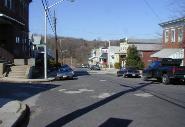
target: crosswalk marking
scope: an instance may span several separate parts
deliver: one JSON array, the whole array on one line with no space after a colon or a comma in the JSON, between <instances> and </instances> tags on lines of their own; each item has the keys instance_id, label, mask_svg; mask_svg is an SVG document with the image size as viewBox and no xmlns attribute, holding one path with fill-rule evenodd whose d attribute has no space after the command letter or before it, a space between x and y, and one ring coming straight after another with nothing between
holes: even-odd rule
<instances>
[{"instance_id":1,"label":"crosswalk marking","mask_svg":"<svg viewBox=\"0 0 185 127\"><path fill-rule=\"evenodd\" d=\"M84 89L73 90L61 89L57 91L62 92L68 94L77 94L87 92L93 92L95 90L90 89L82 88Z\"/></svg>"},{"instance_id":2,"label":"crosswalk marking","mask_svg":"<svg viewBox=\"0 0 185 127\"><path fill-rule=\"evenodd\" d=\"M151 97L154 96L148 93L139 93L137 94L133 94L136 96L147 98L147 97Z\"/></svg>"}]
</instances>

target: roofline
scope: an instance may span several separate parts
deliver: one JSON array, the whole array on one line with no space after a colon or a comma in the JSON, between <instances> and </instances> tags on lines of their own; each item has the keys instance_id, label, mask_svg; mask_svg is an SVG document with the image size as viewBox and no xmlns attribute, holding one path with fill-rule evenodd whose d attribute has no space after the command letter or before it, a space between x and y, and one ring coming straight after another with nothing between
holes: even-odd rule
<instances>
[{"instance_id":1,"label":"roofline","mask_svg":"<svg viewBox=\"0 0 185 127\"><path fill-rule=\"evenodd\" d=\"M172 20L158 24L162 27L163 27L167 25L175 23L184 21L185 23L185 16L177 19L173 20Z\"/></svg>"},{"instance_id":2,"label":"roofline","mask_svg":"<svg viewBox=\"0 0 185 127\"><path fill-rule=\"evenodd\" d=\"M159 42L126 42L129 44L156 44L161 45L162 44L161 41Z\"/></svg>"},{"instance_id":3,"label":"roofline","mask_svg":"<svg viewBox=\"0 0 185 127\"><path fill-rule=\"evenodd\" d=\"M21 25L25 26L25 24L11 17L4 14L0 13L0 17L4 17L8 19L16 22Z\"/></svg>"}]
</instances>

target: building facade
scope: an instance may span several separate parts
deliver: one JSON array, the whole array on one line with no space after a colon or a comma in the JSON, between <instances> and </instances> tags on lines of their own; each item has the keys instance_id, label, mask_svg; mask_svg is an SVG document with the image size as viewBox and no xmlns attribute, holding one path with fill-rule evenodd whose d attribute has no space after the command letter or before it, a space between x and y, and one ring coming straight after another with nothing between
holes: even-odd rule
<instances>
[{"instance_id":1,"label":"building facade","mask_svg":"<svg viewBox=\"0 0 185 127\"><path fill-rule=\"evenodd\" d=\"M163 29L163 40L162 42L163 48L182 48L184 47L185 39L185 17L181 18L178 19L174 20L173 20L159 24Z\"/></svg>"},{"instance_id":2,"label":"building facade","mask_svg":"<svg viewBox=\"0 0 185 127\"><path fill-rule=\"evenodd\" d=\"M107 67L108 61L107 63L108 59L108 49L107 48L99 47L101 48L93 49L91 52L91 56L88 61L89 65L99 65L101 67Z\"/></svg>"},{"instance_id":3,"label":"building facade","mask_svg":"<svg viewBox=\"0 0 185 127\"><path fill-rule=\"evenodd\" d=\"M118 46L112 46L108 47L108 64L110 64L110 67L113 68L115 64L115 63L119 63L119 58L118 54L120 50L120 47Z\"/></svg>"},{"instance_id":4,"label":"building facade","mask_svg":"<svg viewBox=\"0 0 185 127\"><path fill-rule=\"evenodd\" d=\"M27 58L30 56L31 48L30 50L29 33L29 5L32 0L0 0L0 47L6 50L12 54L13 54L14 58Z\"/></svg>"},{"instance_id":5,"label":"building facade","mask_svg":"<svg viewBox=\"0 0 185 127\"><path fill-rule=\"evenodd\" d=\"M163 31L163 35L162 44L163 49L160 51L152 55L151 56L151 57L155 57L159 59L164 58L182 59L183 60L182 65L185 65L184 55L185 43L185 17L181 17L183 18L180 18L173 20L161 23L162 24L158 24L162 27Z\"/></svg>"},{"instance_id":6,"label":"building facade","mask_svg":"<svg viewBox=\"0 0 185 127\"><path fill-rule=\"evenodd\" d=\"M124 42L120 43L120 53L122 53L122 59L121 63L123 63L125 65L126 62L127 50L129 46L134 46L132 45L136 46L137 49L140 55L140 57L143 62L145 67L147 67L149 63L153 61L154 60L156 59L151 57L149 57L153 54L161 50L162 48L161 40L159 39L129 39Z\"/></svg>"}]
</instances>

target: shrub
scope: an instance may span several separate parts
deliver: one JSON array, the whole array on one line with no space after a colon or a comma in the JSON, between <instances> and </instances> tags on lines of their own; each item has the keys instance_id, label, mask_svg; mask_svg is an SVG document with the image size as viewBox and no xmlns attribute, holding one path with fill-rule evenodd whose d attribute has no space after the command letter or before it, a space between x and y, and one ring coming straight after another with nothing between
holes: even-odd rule
<instances>
[{"instance_id":1,"label":"shrub","mask_svg":"<svg viewBox=\"0 0 185 127\"><path fill-rule=\"evenodd\" d=\"M115 63L114 66L116 69L120 69L121 67L121 63Z\"/></svg>"}]
</instances>

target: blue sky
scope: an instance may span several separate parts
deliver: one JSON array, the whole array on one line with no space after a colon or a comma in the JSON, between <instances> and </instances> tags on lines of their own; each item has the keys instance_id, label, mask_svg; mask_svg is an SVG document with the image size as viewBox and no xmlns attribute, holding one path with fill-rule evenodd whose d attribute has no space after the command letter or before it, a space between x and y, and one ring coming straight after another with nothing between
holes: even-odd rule
<instances>
[{"instance_id":1,"label":"blue sky","mask_svg":"<svg viewBox=\"0 0 185 127\"><path fill-rule=\"evenodd\" d=\"M105 40L114 39L120 39L125 37L132 38L153 38L160 37L157 35L163 31L158 24L162 22L170 19L174 14L173 10L174 4L173 0L77 0L72 3L67 0L50 9L52 16L54 10L56 11L57 21L57 32L59 36L71 37L82 38L90 40L97 39ZM34 0L30 5L30 32L35 33L44 34L44 12L41 0ZM60 0L48 0L50 6L51 5ZM50 27L48 25L48 33L53 34Z\"/></svg>"}]
</instances>

